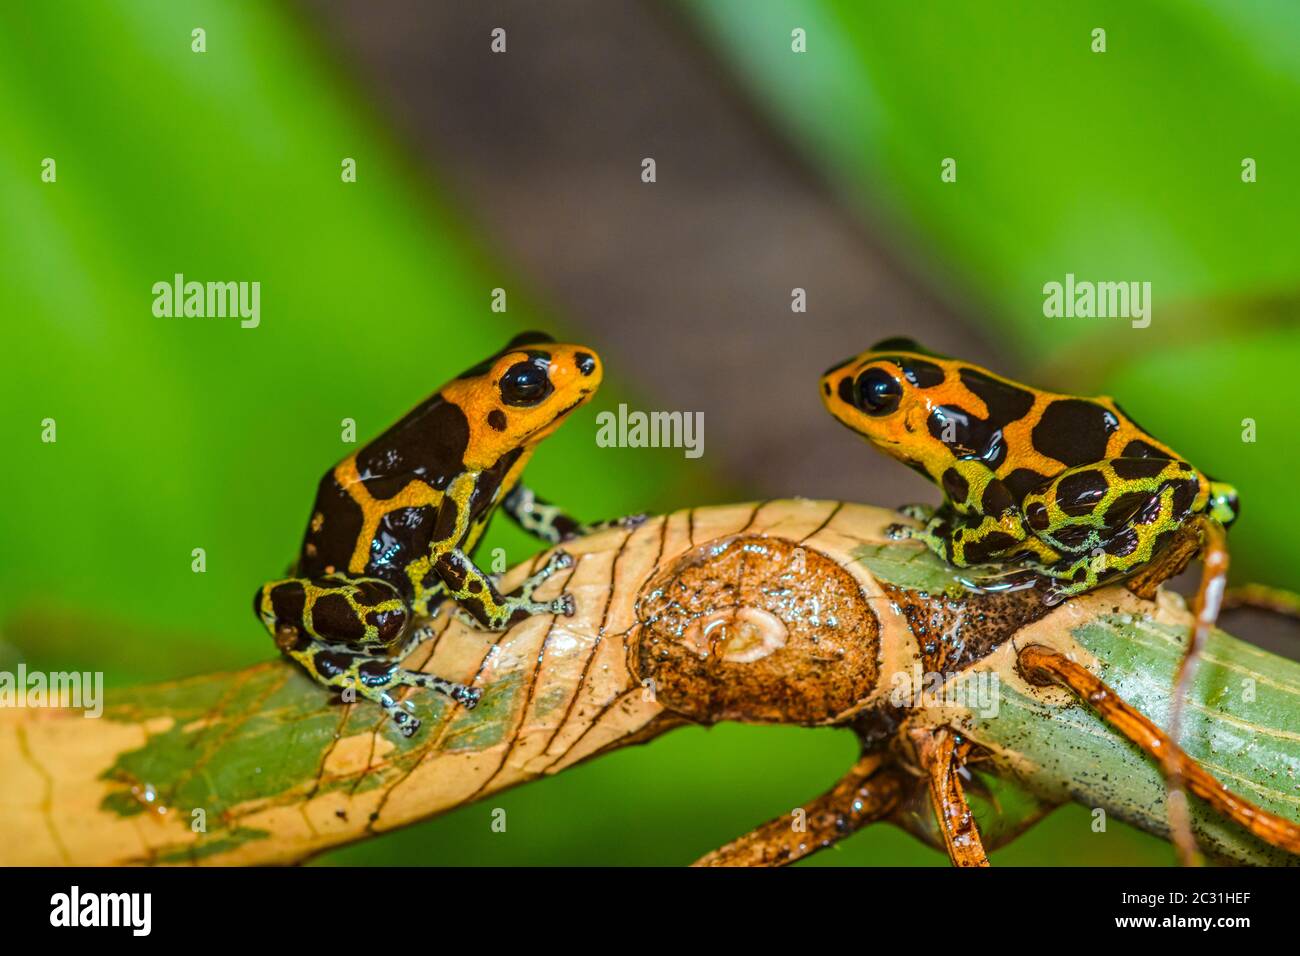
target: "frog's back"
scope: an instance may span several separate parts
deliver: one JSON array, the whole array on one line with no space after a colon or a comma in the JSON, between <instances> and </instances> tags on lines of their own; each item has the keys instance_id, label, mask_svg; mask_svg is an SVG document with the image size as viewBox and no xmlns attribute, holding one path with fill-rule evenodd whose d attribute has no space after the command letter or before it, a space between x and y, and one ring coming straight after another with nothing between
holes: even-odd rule
<instances>
[{"instance_id":1,"label":"frog's back","mask_svg":"<svg viewBox=\"0 0 1300 956\"><path fill-rule=\"evenodd\" d=\"M971 363L930 353L903 351L881 356L897 364L909 382L923 395L930 410L926 424L931 440L943 444L941 458L976 455L985 461L1019 501L1031 490L1072 468L1115 458L1147 458L1182 461L1181 456L1141 427L1109 396L1083 397L1045 391L1010 380Z\"/></svg>"},{"instance_id":2,"label":"frog's back","mask_svg":"<svg viewBox=\"0 0 1300 956\"><path fill-rule=\"evenodd\" d=\"M470 432L464 412L438 392L420 404L374 440L330 469L321 479L300 554L298 574L312 576L340 571L386 579L406 593L411 584L403 570L410 562L426 552L434 535L438 508L449 482L462 471Z\"/></svg>"}]
</instances>

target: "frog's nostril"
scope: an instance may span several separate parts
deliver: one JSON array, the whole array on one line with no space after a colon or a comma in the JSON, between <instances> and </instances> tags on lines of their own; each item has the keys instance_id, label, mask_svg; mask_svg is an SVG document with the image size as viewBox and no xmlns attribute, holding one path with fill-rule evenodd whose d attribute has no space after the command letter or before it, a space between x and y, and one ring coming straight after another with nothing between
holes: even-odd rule
<instances>
[{"instance_id":1,"label":"frog's nostril","mask_svg":"<svg viewBox=\"0 0 1300 956\"><path fill-rule=\"evenodd\" d=\"M585 352L578 352L575 356L575 362L578 369L583 376L589 376L594 372L596 365L594 356Z\"/></svg>"}]
</instances>

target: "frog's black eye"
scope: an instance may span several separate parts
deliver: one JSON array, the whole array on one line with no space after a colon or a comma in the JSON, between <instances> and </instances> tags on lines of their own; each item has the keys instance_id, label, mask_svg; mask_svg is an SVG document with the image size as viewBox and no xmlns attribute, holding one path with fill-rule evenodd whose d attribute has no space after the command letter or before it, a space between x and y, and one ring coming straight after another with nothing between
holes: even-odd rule
<instances>
[{"instance_id":1,"label":"frog's black eye","mask_svg":"<svg viewBox=\"0 0 1300 956\"><path fill-rule=\"evenodd\" d=\"M856 407L872 416L880 416L888 414L897 409L902 393L902 387L898 380L881 368L871 368L860 375L855 381L853 391L853 402Z\"/></svg>"},{"instance_id":2,"label":"frog's black eye","mask_svg":"<svg viewBox=\"0 0 1300 956\"><path fill-rule=\"evenodd\" d=\"M536 406L552 393L553 389L545 366L531 361L523 361L511 366L500 379L500 388L503 400L508 405L518 407Z\"/></svg>"}]
</instances>

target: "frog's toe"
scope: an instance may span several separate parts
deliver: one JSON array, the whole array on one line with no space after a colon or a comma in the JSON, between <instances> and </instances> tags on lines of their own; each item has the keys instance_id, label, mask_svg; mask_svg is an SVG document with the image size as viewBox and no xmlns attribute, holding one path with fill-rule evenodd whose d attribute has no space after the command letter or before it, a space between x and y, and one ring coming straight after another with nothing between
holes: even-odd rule
<instances>
[{"instance_id":1,"label":"frog's toe","mask_svg":"<svg viewBox=\"0 0 1300 956\"><path fill-rule=\"evenodd\" d=\"M574 616L576 612L576 604L572 594L566 592L559 597L555 601L551 602L550 609L552 613L563 616L570 617Z\"/></svg>"},{"instance_id":2,"label":"frog's toe","mask_svg":"<svg viewBox=\"0 0 1300 956\"><path fill-rule=\"evenodd\" d=\"M445 695L457 702L470 709L478 702L481 692L478 688L474 688L433 675L415 671L407 671L401 677L401 683L432 690Z\"/></svg>"},{"instance_id":3,"label":"frog's toe","mask_svg":"<svg viewBox=\"0 0 1300 956\"><path fill-rule=\"evenodd\" d=\"M568 569L574 565L575 560L569 552L560 549L553 552L550 558L543 567L524 582L520 589L520 593L527 596L554 574L558 571Z\"/></svg>"},{"instance_id":4,"label":"frog's toe","mask_svg":"<svg viewBox=\"0 0 1300 956\"><path fill-rule=\"evenodd\" d=\"M421 727L421 721L403 709L395 708L390 713L391 719L403 736L409 738L415 735Z\"/></svg>"},{"instance_id":5,"label":"frog's toe","mask_svg":"<svg viewBox=\"0 0 1300 956\"><path fill-rule=\"evenodd\" d=\"M461 685L457 685L457 690L451 696L467 710L471 710L475 708L481 699L482 692L480 688L468 687Z\"/></svg>"},{"instance_id":6,"label":"frog's toe","mask_svg":"<svg viewBox=\"0 0 1300 956\"><path fill-rule=\"evenodd\" d=\"M1057 606L1069 598L1087 591L1087 587L1052 585L1043 590L1043 602L1050 607Z\"/></svg>"}]
</instances>

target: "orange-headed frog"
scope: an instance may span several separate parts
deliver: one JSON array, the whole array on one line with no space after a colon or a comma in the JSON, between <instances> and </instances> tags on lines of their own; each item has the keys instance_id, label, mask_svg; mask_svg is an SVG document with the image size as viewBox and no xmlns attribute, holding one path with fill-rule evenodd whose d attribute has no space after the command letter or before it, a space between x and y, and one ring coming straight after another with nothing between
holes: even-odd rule
<instances>
[{"instance_id":1,"label":"orange-headed frog","mask_svg":"<svg viewBox=\"0 0 1300 956\"><path fill-rule=\"evenodd\" d=\"M936 509L913 506L903 512L924 522L923 527L894 526L893 535L922 540L935 553L957 568L1012 561L1051 581L1046 598L1050 604L1128 575L1147 563L1188 523L1205 517L1226 528L1238 515L1238 498L1232 486L1212 480L1136 424L1110 396L1084 398L1043 391L1008 380L973 364L936 355L909 340L892 338L830 369L821 379L822 401L835 418L888 454L927 477L942 489L945 501Z\"/></svg>"},{"instance_id":2,"label":"orange-headed frog","mask_svg":"<svg viewBox=\"0 0 1300 956\"><path fill-rule=\"evenodd\" d=\"M933 354L909 339L891 338L828 370L821 379L822 400L835 418L889 454L940 486L945 499L937 509L914 506L902 510L922 526L892 526L894 537L917 539L955 567L1010 562L1017 570L962 582L976 591L1046 583L1045 600L1051 604L1138 572L1183 534L1196 534L1204 568L1194 607L1194 626L1175 680L1168 724L1169 735L1176 743L1194 669L1222 605L1229 569L1225 529L1239 516L1238 495L1232 486L1212 479L1135 423L1112 398L1054 394L1014 382L970 363ZM1183 786L1176 764L1162 767L1170 790L1171 826L1185 859L1191 859L1196 845L1185 812L1174 812L1173 792ZM1242 597L1234 603L1289 609L1297 604L1292 594L1275 604ZM1176 559L1157 574L1162 578L1182 567Z\"/></svg>"},{"instance_id":3,"label":"orange-headed frog","mask_svg":"<svg viewBox=\"0 0 1300 956\"><path fill-rule=\"evenodd\" d=\"M438 691L471 708L478 701L479 690L402 667L400 662L431 632L424 625L448 596L482 628L498 631L534 614L573 615L573 599L567 592L550 601L534 601L533 592L556 571L571 566L572 558L561 549L516 591L504 596L471 556L498 504L527 531L553 545L610 525L635 526L642 515L584 526L541 499L519 481L522 471L538 443L595 393L603 377L600 359L589 347L557 343L542 333L525 333L433 394L385 432L326 472L321 481L292 577L267 583L255 595L254 610L281 649L321 684L354 692L381 705L404 736L415 734L420 722L390 692L405 685Z\"/></svg>"}]
</instances>

